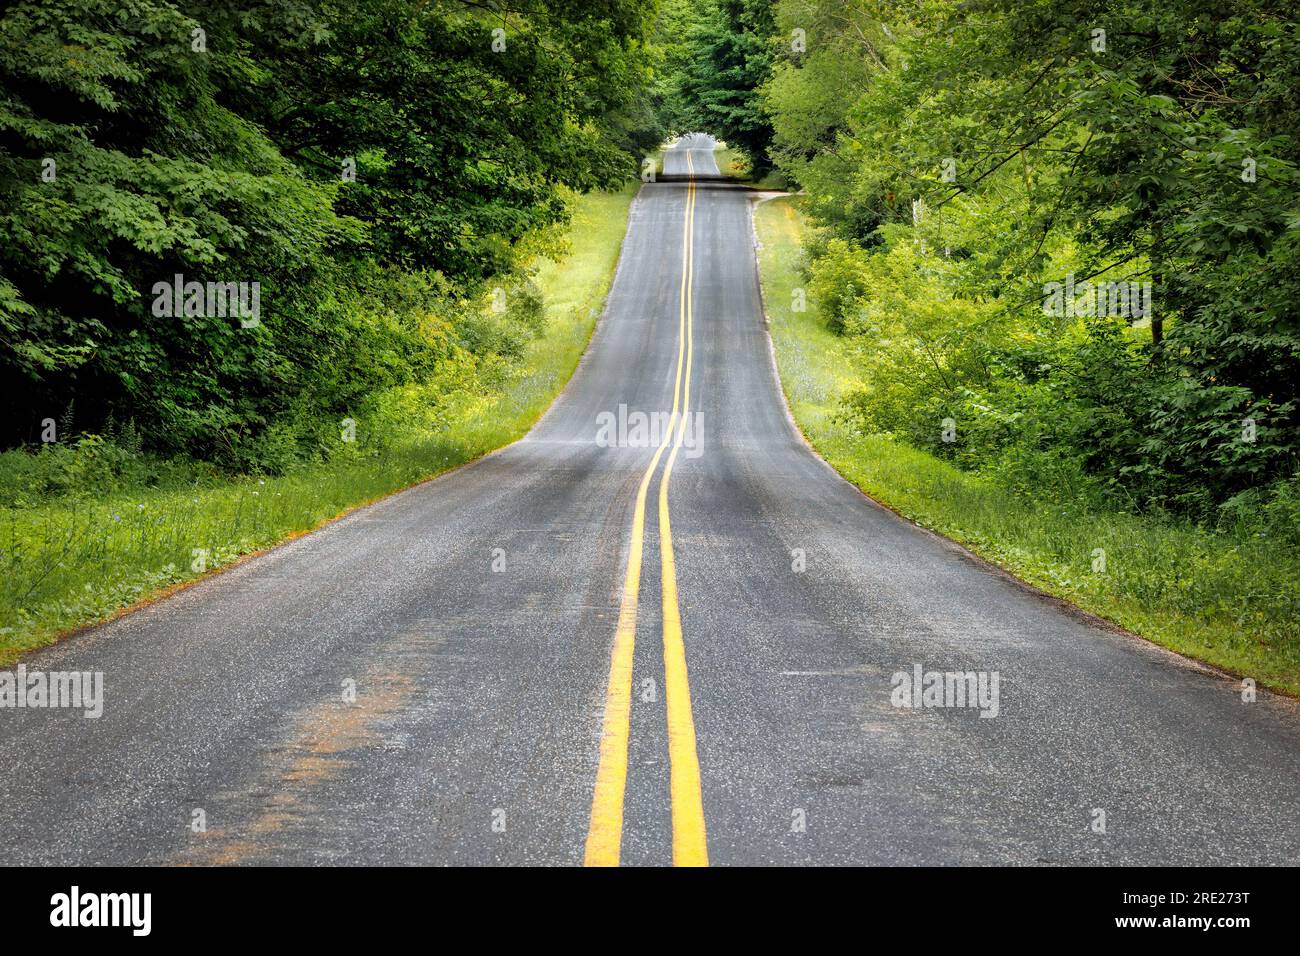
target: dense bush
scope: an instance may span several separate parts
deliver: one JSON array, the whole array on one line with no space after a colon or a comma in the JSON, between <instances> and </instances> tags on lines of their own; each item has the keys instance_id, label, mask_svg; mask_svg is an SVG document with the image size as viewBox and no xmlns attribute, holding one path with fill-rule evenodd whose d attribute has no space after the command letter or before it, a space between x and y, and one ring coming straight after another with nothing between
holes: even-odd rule
<instances>
[{"instance_id":1,"label":"dense bush","mask_svg":"<svg viewBox=\"0 0 1300 956\"><path fill-rule=\"evenodd\" d=\"M632 149L654 133L635 127L629 109L646 71L647 0L527 0L506 12L455 0L318 0L289 4L274 0L46 0L6 5L0 16L0 388L6 410L0 444L34 443L51 418L67 425L60 438L104 433L108 420L134 421L146 452L190 455L236 469L282 471L390 389L417 388L436 397L447 370L463 366L479 372L513 357L540 325L542 310L527 285L527 263L552 248L566 216L566 191L611 184L636 170ZM161 315L155 285L178 276L201 283L241 283L260 292L255 323L209 303ZM507 297L485 306L499 286Z\"/></svg>"},{"instance_id":2,"label":"dense bush","mask_svg":"<svg viewBox=\"0 0 1300 956\"><path fill-rule=\"evenodd\" d=\"M889 434L1039 498L1065 495L1086 506L1177 511L1214 524L1256 524L1271 534L1293 530L1300 459L1300 184L1300 26L1290 5L1270 0L1223 4L1059 0L854 4L817 0L780 0L769 46L775 58L762 92L777 164L806 190L805 205L823 231L809 249L808 292L858 363L860 382L842 412L860 431ZM1056 293L1067 280L1151 284L1151 308L1124 309L1122 297L1096 311Z\"/></svg>"}]
</instances>

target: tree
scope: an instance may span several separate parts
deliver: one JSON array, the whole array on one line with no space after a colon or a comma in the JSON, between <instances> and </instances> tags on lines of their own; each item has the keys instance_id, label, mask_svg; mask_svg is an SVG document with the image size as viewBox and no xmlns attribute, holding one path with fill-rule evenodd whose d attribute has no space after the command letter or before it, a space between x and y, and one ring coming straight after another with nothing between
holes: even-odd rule
<instances>
[{"instance_id":1,"label":"tree","mask_svg":"<svg viewBox=\"0 0 1300 956\"><path fill-rule=\"evenodd\" d=\"M382 388L421 378L454 349L490 349L500 337L478 335L469 310L442 305L476 298L489 283L510 284L566 217L565 192L616 183L636 170L629 110L647 79L651 0L524 0L510 5L454 0L240 0L65 0L10 4L0 15L0 369L7 409L4 437L9 445L39 435L41 421L76 405L81 430L133 419L154 449L186 452L244 467L275 426L305 435ZM253 323L204 307L177 314L156 308L155 285L183 281L258 288L261 313ZM439 311L447 311L453 337L429 331Z\"/></svg>"},{"instance_id":2,"label":"tree","mask_svg":"<svg viewBox=\"0 0 1300 956\"><path fill-rule=\"evenodd\" d=\"M709 132L744 151L758 169L767 165L772 132L760 90L769 75L773 58L772 45L775 25L770 0L709 0L711 5L704 20L695 27L690 38L691 54L681 84L681 95L688 105L690 124L696 129Z\"/></svg>"}]
</instances>

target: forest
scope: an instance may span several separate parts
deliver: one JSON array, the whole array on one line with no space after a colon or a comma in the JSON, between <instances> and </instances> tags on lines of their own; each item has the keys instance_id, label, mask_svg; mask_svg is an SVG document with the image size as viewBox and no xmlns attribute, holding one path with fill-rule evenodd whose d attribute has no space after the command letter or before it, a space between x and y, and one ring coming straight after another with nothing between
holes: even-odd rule
<instances>
[{"instance_id":1,"label":"forest","mask_svg":"<svg viewBox=\"0 0 1300 956\"><path fill-rule=\"evenodd\" d=\"M1300 513L1297 312L1297 26L1285 3L871 2L780 0L546 2L174 3L163 0L64 0L12 6L0 21L3 239L0 246L0 338L7 446L34 445L60 428L241 469L282 469L314 449L344 414L378 413L387 389L481 371L539 329L526 266L555 242L569 192L612 186L635 175L638 159L669 134L705 128L804 192L818 232L808 289L862 365L863 386L845 410L860 424L1016 483L1050 485L1203 516ZM201 308L176 317L151 310L156 282L256 283L266 319L251 327Z\"/></svg>"},{"instance_id":2,"label":"forest","mask_svg":"<svg viewBox=\"0 0 1300 956\"><path fill-rule=\"evenodd\" d=\"M639 124L635 93L649 63L644 37L652 11L634 0L540 0L496 11L493 4L395 1L174 3L167 0L61 0L11 5L0 20L0 206L0 344L9 446L91 434L131 450L189 456L234 471L281 471L333 444L339 418L381 416L395 388L419 386L432 406L456 381L488 375L539 330L540 307L526 271L535 256L556 251L571 194L619 184L635 172L635 155L658 142L658 132ZM259 293L256 323L205 308L155 309L157 283L240 284Z\"/></svg>"},{"instance_id":3,"label":"forest","mask_svg":"<svg viewBox=\"0 0 1300 956\"><path fill-rule=\"evenodd\" d=\"M1300 26L1288 3L967 2L875 3L834 0L727 3L686 83L721 137L745 148L756 166L773 166L804 195L805 210L819 227L810 243L807 292L855 360L862 380L843 410L861 432L883 433L1031 494L1079 496L1137 510L1174 512L1215 524L1252 523L1264 533L1295 534L1300 524L1298 388L1300 384L1300 206L1296 201Z\"/></svg>"}]
</instances>

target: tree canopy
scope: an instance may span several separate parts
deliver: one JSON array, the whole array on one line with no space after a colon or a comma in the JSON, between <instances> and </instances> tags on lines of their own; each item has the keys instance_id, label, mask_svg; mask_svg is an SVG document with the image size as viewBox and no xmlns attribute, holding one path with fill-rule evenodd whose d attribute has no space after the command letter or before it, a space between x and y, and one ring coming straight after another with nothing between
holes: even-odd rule
<instances>
[{"instance_id":1,"label":"tree canopy","mask_svg":"<svg viewBox=\"0 0 1300 956\"><path fill-rule=\"evenodd\" d=\"M633 174L637 152L658 134L635 126L635 105L651 69L646 39L654 8L641 0L528 0L507 4L453 0L220 0L62 0L9 5L0 16L0 354L7 404L22 412L5 423L8 442L33 439L41 420L76 405L80 422L95 428L109 416L138 423L157 447L226 458L297 408L330 414L385 385L417 378L459 345L482 345L455 300L473 300L488 284L509 285L566 219L565 192L611 185ZM155 315L152 288L178 275L195 282L258 284L261 310L256 325L213 314Z\"/></svg>"},{"instance_id":2,"label":"tree canopy","mask_svg":"<svg viewBox=\"0 0 1300 956\"><path fill-rule=\"evenodd\" d=\"M775 59L760 90L760 109L772 127L772 160L800 188L823 233L811 252L810 287L862 363L862 384L851 409L864 429L884 431L975 467L1028 483L1076 473L1141 506L1255 508L1295 476L1300 460L1300 340L1297 176L1300 27L1291 4L1266 0L1233 3L1036 0L877 2L873 0L780 0L767 41ZM1078 293L1052 310L1058 287ZM954 421L956 440L944 441L943 419Z\"/></svg>"}]
</instances>

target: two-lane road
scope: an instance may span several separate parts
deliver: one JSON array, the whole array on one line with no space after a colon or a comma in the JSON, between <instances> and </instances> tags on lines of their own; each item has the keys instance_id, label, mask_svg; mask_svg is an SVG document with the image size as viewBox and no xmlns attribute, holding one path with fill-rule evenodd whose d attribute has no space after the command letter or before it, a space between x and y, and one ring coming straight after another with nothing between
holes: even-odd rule
<instances>
[{"instance_id":1,"label":"two-lane road","mask_svg":"<svg viewBox=\"0 0 1300 956\"><path fill-rule=\"evenodd\" d=\"M710 139L691 136L666 153L664 181L644 186L633 207L619 271L588 354L562 397L526 439L472 465L397 495L151 606L27 658L28 669L103 671L106 701L99 720L66 710L0 710L0 863L671 863L1166 863L1300 863L1300 711L1272 694L1244 704L1237 685L1135 639L1097 627L869 502L808 451L789 420L774 373L755 271L748 190L718 180ZM998 673L997 717L970 708L895 707L892 675L920 670ZM692 427L609 439L608 422L639 412Z\"/></svg>"}]
</instances>

